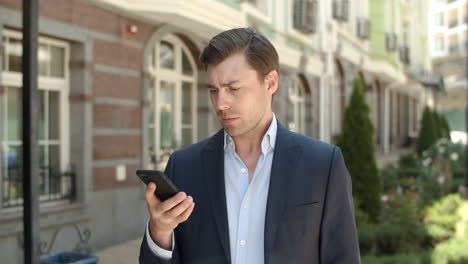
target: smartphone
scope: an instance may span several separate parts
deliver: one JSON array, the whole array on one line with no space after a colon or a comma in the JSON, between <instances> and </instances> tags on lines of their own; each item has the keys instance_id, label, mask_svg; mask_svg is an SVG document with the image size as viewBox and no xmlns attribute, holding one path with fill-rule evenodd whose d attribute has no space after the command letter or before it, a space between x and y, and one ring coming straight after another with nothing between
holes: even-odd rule
<instances>
[{"instance_id":1,"label":"smartphone","mask_svg":"<svg viewBox=\"0 0 468 264\"><path fill-rule=\"evenodd\" d=\"M163 172L155 170L137 170L136 173L139 178L147 185L151 182L155 183L157 187L155 193L156 196L162 201L166 200L177 194L179 190L173 182Z\"/></svg>"}]
</instances>

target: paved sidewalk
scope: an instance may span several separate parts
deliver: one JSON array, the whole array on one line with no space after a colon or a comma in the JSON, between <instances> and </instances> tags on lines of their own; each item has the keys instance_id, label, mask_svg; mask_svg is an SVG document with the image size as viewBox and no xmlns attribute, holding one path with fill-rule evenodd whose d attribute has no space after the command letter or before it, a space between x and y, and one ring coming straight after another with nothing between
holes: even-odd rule
<instances>
[{"instance_id":1,"label":"paved sidewalk","mask_svg":"<svg viewBox=\"0 0 468 264\"><path fill-rule=\"evenodd\" d=\"M390 164L394 164L398 161L400 156L404 154L407 154L415 150L408 148L403 148L401 149L395 150L385 155L377 153L376 154L376 159L378 168L382 168Z\"/></svg>"},{"instance_id":2,"label":"paved sidewalk","mask_svg":"<svg viewBox=\"0 0 468 264\"><path fill-rule=\"evenodd\" d=\"M98 264L129 264L138 263L139 250L141 243L141 239L132 240L112 247L107 248L101 251L95 253L99 258Z\"/></svg>"}]
</instances>

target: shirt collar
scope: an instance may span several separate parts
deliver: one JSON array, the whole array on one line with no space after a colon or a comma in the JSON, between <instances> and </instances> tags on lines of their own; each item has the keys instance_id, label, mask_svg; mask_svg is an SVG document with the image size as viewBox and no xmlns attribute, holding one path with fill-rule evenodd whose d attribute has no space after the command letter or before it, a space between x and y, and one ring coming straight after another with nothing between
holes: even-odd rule
<instances>
[{"instance_id":1,"label":"shirt collar","mask_svg":"<svg viewBox=\"0 0 468 264\"><path fill-rule=\"evenodd\" d=\"M275 115L273 112L273 117L270 125L263 138L261 143L262 153L265 154L271 149L274 149L276 141L277 131L277 120ZM233 150L235 150L235 145L230 135L225 131L224 132L224 148L225 152L228 148L232 147Z\"/></svg>"}]
</instances>

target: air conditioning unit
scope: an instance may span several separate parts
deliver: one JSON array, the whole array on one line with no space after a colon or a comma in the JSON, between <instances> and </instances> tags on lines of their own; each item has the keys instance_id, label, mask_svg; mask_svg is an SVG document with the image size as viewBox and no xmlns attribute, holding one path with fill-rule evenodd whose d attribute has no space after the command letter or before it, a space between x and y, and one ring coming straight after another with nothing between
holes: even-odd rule
<instances>
[{"instance_id":1,"label":"air conditioning unit","mask_svg":"<svg viewBox=\"0 0 468 264\"><path fill-rule=\"evenodd\" d=\"M332 15L333 19L337 20L341 20L342 14L342 8L341 1L337 0L333 0L332 5Z\"/></svg>"},{"instance_id":2,"label":"air conditioning unit","mask_svg":"<svg viewBox=\"0 0 468 264\"><path fill-rule=\"evenodd\" d=\"M410 51L408 47L406 46L401 46L399 52L400 61L404 63L405 64L410 64Z\"/></svg>"},{"instance_id":3,"label":"air conditioning unit","mask_svg":"<svg viewBox=\"0 0 468 264\"><path fill-rule=\"evenodd\" d=\"M397 50L398 43L397 36L395 33L388 32L385 34L386 46L386 50L389 52L393 52Z\"/></svg>"},{"instance_id":4,"label":"air conditioning unit","mask_svg":"<svg viewBox=\"0 0 468 264\"><path fill-rule=\"evenodd\" d=\"M341 20L346 22L350 20L349 19L350 5L348 0L342 0L341 3Z\"/></svg>"},{"instance_id":5,"label":"air conditioning unit","mask_svg":"<svg viewBox=\"0 0 468 264\"><path fill-rule=\"evenodd\" d=\"M367 39L369 38L370 24L369 20L366 18L358 18L357 21L357 36L362 39Z\"/></svg>"},{"instance_id":6,"label":"air conditioning unit","mask_svg":"<svg viewBox=\"0 0 468 264\"><path fill-rule=\"evenodd\" d=\"M308 34L315 33L317 28L318 5L318 1L314 0L295 0L294 5L293 24L295 29L303 33Z\"/></svg>"},{"instance_id":7,"label":"air conditioning unit","mask_svg":"<svg viewBox=\"0 0 468 264\"><path fill-rule=\"evenodd\" d=\"M335 20L347 22L349 19L349 1L347 0L333 0L332 5L332 16Z\"/></svg>"}]
</instances>

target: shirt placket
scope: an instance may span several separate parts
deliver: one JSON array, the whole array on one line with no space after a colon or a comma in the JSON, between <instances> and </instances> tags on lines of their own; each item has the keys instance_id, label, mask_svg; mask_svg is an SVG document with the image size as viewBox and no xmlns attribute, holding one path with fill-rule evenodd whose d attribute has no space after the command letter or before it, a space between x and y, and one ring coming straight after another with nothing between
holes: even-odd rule
<instances>
[{"instance_id":1,"label":"shirt placket","mask_svg":"<svg viewBox=\"0 0 468 264\"><path fill-rule=\"evenodd\" d=\"M247 204L249 199L248 190L248 170L244 163L234 151L234 156L236 161L239 166L237 166L238 170L236 172L239 176L239 181L237 182L241 185L242 195L239 201L240 204L239 209L238 225L237 230L236 253L236 259L235 263L240 264L245 263L247 255L248 239L248 221L250 214Z\"/></svg>"},{"instance_id":2,"label":"shirt placket","mask_svg":"<svg viewBox=\"0 0 468 264\"><path fill-rule=\"evenodd\" d=\"M246 180L248 185L244 197L243 195L240 207L238 223L238 240L237 249L238 255L236 259L236 264L242 264L247 263L248 251L249 247L250 247L249 243L252 239L249 239L249 223L252 219L252 211L255 206L251 198L256 191L257 187L258 186L254 183L261 179L258 179L259 175L263 170L264 165L265 161L265 156L263 153L258 160L259 163L254 171L254 175L252 177L252 181L248 184L248 169L247 172L240 170L244 185ZM246 165L239 159L239 160L244 167Z\"/></svg>"}]
</instances>

